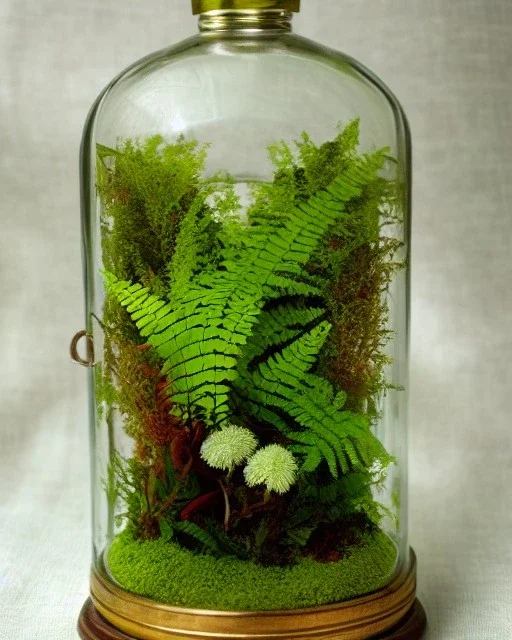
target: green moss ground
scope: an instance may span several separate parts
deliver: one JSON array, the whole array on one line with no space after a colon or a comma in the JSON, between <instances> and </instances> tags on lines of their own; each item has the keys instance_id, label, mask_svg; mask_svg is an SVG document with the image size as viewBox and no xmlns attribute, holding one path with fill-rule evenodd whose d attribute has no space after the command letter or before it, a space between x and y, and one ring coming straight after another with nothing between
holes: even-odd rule
<instances>
[{"instance_id":1,"label":"green moss ground","mask_svg":"<svg viewBox=\"0 0 512 640\"><path fill-rule=\"evenodd\" d=\"M295 609L339 602L373 591L384 585L394 569L397 548L383 532L372 536L364 546L352 548L349 555L340 561L332 563L319 563L307 557L291 567L265 567L232 556L216 557L196 554L173 543L159 540L138 542L125 532L116 538L108 554L108 565L113 578L127 590L171 605L195 608L225 610L264 610Z\"/></svg>"}]
</instances>

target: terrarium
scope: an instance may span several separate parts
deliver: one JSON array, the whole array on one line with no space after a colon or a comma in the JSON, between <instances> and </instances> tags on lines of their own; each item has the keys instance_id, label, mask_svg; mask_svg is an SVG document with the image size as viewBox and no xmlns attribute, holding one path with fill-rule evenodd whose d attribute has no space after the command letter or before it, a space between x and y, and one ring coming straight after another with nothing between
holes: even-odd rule
<instances>
[{"instance_id":1,"label":"terrarium","mask_svg":"<svg viewBox=\"0 0 512 640\"><path fill-rule=\"evenodd\" d=\"M78 626L82 639L131 638L154 640L177 638L420 638L426 621L415 595L415 562L407 540L407 472L408 261L410 216L410 144L406 120L398 102L381 81L353 59L292 34L291 22L300 0L193 0L193 11L199 15L199 34L139 61L115 79L97 99L86 123L81 154L86 327L72 342L73 357L89 367L93 502L93 563L90 594ZM87 355L77 355L81 337L86 339Z\"/></svg>"}]
</instances>

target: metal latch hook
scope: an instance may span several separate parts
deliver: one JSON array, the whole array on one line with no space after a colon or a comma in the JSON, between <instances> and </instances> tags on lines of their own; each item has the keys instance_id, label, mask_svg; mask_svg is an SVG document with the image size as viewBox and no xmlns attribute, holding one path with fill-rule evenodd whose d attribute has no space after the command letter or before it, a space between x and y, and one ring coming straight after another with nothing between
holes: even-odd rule
<instances>
[{"instance_id":1,"label":"metal latch hook","mask_svg":"<svg viewBox=\"0 0 512 640\"><path fill-rule=\"evenodd\" d=\"M72 361L86 367L90 367L94 366L94 352L93 337L84 330L80 330L72 339L70 346L70 354ZM78 344L82 338L86 338L86 358L81 357L78 352Z\"/></svg>"}]
</instances>

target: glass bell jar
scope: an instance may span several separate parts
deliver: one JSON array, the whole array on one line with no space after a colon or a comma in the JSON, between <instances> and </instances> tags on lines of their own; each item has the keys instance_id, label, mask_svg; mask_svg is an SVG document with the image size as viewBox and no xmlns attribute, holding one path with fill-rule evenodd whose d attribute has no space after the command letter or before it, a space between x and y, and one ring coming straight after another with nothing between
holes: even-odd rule
<instances>
[{"instance_id":1,"label":"glass bell jar","mask_svg":"<svg viewBox=\"0 0 512 640\"><path fill-rule=\"evenodd\" d=\"M93 513L93 560L90 596L78 621L81 638L198 639L421 638L425 624L424 612L415 597L416 567L407 539L407 435L410 188L410 142L406 119L395 97L378 78L353 59L292 33L292 19L300 0L192 0L192 10L199 15L199 32L181 43L146 57L123 72L100 94L86 122L81 155L86 327L72 341L72 357L89 367Z\"/></svg>"}]
</instances>

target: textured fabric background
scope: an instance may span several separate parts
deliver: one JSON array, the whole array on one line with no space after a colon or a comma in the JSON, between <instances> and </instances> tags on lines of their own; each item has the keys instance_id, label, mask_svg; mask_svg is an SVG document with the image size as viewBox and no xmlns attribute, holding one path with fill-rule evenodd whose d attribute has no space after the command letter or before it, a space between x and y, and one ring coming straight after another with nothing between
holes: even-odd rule
<instances>
[{"instance_id":1,"label":"textured fabric background","mask_svg":"<svg viewBox=\"0 0 512 640\"><path fill-rule=\"evenodd\" d=\"M419 593L430 617L430 640L506 640L512 637L512 478L510 398L512 391L512 64L512 0L303 0L304 10L296 20L296 30L359 58L382 77L401 99L410 118L415 144L412 379L410 482L411 541L419 557ZM186 36L196 29L186 0L3 0L0 6L0 162L1 166L0 299L1 474L0 637L5 640L73 640L76 618L88 589L89 539L88 448L84 370L69 363L67 351L70 336L83 325L77 158L82 125L92 100L112 76L136 58Z\"/></svg>"}]
</instances>

